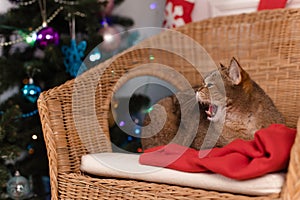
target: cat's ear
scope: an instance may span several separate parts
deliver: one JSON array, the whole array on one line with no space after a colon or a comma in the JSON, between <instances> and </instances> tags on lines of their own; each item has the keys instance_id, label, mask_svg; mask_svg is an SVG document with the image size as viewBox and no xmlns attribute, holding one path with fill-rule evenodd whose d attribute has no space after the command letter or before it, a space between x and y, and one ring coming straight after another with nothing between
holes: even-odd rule
<instances>
[{"instance_id":1,"label":"cat's ear","mask_svg":"<svg viewBox=\"0 0 300 200\"><path fill-rule=\"evenodd\" d=\"M229 76L233 83L233 84L237 85L241 83L242 81L242 70L237 60L233 57L230 63L228 71Z\"/></svg>"},{"instance_id":2,"label":"cat's ear","mask_svg":"<svg viewBox=\"0 0 300 200\"><path fill-rule=\"evenodd\" d=\"M220 65L221 69L225 69L226 68L221 62Z\"/></svg>"}]
</instances>

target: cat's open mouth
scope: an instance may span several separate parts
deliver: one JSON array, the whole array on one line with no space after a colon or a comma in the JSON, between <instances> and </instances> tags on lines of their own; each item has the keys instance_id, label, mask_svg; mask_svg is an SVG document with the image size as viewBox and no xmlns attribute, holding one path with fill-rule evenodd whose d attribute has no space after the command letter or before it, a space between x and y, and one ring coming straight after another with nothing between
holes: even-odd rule
<instances>
[{"instance_id":1,"label":"cat's open mouth","mask_svg":"<svg viewBox=\"0 0 300 200\"><path fill-rule=\"evenodd\" d=\"M208 120L212 120L215 116L216 115L218 110L218 106L209 102L209 101L202 100L199 91L197 91L196 94L196 100L204 105L205 105L205 109L208 109L206 110L205 111L206 115L207 113L207 118Z\"/></svg>"},{"instance_id":2,"label":"cat's open mouth","mask_svg":"<svg viewBox=\"0 0 300 200\"><path fill-rule=\"evenodd\" d=\"M205 111L208 117L206 117L210 120L212 120L212 118L216 115L218 108L218 106L214 104L209 104L208 108L209 109Z\"/></svg>"}]
</instances>

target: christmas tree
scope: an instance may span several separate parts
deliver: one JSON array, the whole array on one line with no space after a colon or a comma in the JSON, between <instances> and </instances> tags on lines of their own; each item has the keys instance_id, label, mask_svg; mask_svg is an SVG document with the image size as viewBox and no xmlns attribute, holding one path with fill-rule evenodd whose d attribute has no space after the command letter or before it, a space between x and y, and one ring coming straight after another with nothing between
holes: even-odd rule
<instances>
[{"instance_id":1,"label":"christmas tree","mask_svg":"<svg viewBox=\"0 0 300 200\"><path fill-rule=\"evenodd\" d=\"M22 199L20 197L26 193L26 198L37 199L45 199L49 190L43 185L48 176L48 161L36 103L38 97L41 92L61 84L70 79L74 78L82 61L93 48L103 41L106 33L118 33L116 26L126 29L134 24L130 18L112 15L112 9L123 1L119 0L38 0L10 0L15 6L0 16L0 34L2 38L0 45L3 49L0 59L0 98L0 125L0 185L1 199L7 198ZM7 188L7 182L15 177L16 170L28 180L31 190L28 194L20 188ZM97 56L90 60L92 66L111 56L107 55L101 58ZM120 41L116 41L106 47L113 52L117 47L120 51ZM132 45L128 42L122 48ZM128 40L134 40L131 36ZM6 189L16 189L11 191Z\"/></svg>"}]
</instances>

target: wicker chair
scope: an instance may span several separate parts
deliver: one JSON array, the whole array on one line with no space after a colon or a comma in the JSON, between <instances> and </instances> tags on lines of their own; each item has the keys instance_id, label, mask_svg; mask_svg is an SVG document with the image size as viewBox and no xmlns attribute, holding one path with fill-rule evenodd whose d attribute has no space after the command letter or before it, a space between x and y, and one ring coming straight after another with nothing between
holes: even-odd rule
<instances>
[{"instance_id":1,"label":"wicker chair","mask_svg":"<svg viewBox=\"0 0 300 200\"><path fill-rule=\"evenodd\" d=\"M218 17L188 24L175 30L202 45L216 63L227 63L234 56L238 59L244 68L262 87L273 100L278 108L283 114L289 127L298 128L298 134L292 149L290 162L285 183L281 193L257 197L240 195L165 184L153 183L142 181L113 178L97 177L81 172L80 167L82 155L98 152L110 152L112 148L109 139L109 117L110 103L113 93L131 78L144 75L156 76L173 84L174 78L165 73L159 73L154 70L135 70L138 66L149 63L149 54L155 58L155 62L168 66L182 74L191 85L196 85L201 78L188 61L173 53L152 48L144 48L149 44L160 44L164 43L170 46L180 46L182 42L171 37L170 31L165 31L148 39L108 60L85 72L75 79L42 93L38 100L38 107L47 148L50 168L51 188L52 199L203 199L300 199L300 167L299 163L300 143L300 119L297 124L300 108L300 9L279 9L275 10L230 16ZM93 101L89 100L90 92L89 87L95 91ZM95 105L95 110L83 109L91 103ZM192 49L184 49L183 56L191 53ZM73 103L74 95L78 98L77 103ZM74 114L74 110L85 111ZM78 132L86 132L84 136L78 134ZM177 83L176 87L180 88L182 84Z\"/></svg>"}]
</instances>

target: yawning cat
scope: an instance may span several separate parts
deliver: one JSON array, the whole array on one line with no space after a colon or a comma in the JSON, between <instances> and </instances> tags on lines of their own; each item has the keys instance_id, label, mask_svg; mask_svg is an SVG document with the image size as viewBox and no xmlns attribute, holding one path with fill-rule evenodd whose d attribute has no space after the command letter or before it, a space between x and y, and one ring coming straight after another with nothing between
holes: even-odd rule
<instances>
[{"instance_id":1,"label":"yawning cat","mask_svg":"<svg viewBox=\"0 0 300 200\"><path fill-rule=\"evenodd\" d=\"M196 90L194 96L185 96L186 102L179 104L176 97L184 96L184 92L168 97L164 98L157 103L165 107L167 117L162 129L154 135L150 135L146 132L142 133L142 137L141 141L144 149L174 142L197 149L203 149L215 147L221 147L238 138L249 140L253 139L254 133L258 130L274 123L285 123L284 118L276 108L269 96L263 91L259 85L252 80L247 72L243 69L234 57L228 67L220 66L219 70L212 71L205 77L201 87ZM192 113L199 112L198 119L182 119L182 115L186 112ZM199 123L195 134L190 130L193 120L199 120ZM145 125L151 124L151 120L148 114L145 119ZM160 122L156 118L156 123L159 123L155 127L160 126Z\"/></svg>"}]
</instances>

